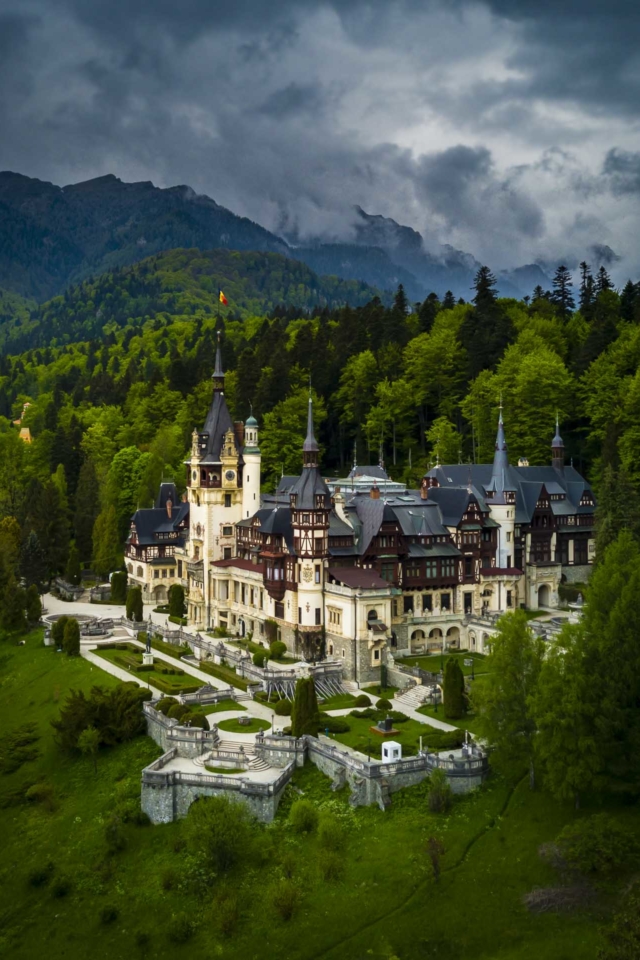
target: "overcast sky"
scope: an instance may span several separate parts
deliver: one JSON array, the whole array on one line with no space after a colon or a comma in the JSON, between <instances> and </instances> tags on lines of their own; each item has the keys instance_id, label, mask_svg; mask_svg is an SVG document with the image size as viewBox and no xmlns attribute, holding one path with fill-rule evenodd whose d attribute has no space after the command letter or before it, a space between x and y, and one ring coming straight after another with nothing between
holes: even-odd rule
<instances>
[{"instance_id":1,"label":"overcast sky","mask_svg":"<svg viewBox=\"0 0 640 960\"><path fill-rule=\"evenodd\" d=\"M350 237L354 203L420 229L430 249L449 242L497 268L542 259L588 256L591 245L610 246L622 259L614 269L619 276L639 269L640 157L640 6L619 0L492 0L488 2L409 0L331 0L282 0L0 0L0 166L62 185L111 172L126 180L150 180L162 187L182 182L272 229L295 226L301 236Z\"/></svg>"}]
</instances>

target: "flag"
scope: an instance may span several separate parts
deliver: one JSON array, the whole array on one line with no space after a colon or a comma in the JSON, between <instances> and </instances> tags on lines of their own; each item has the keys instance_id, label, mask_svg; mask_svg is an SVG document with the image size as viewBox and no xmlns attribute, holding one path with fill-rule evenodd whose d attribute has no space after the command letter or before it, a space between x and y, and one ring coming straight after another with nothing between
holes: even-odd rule
<instances>
[{"instance_id":1,"label":"flag","mask_svg":"<svg viewBox=\"0 0 640 960\"><path fill-rule=\"evenodd\" d=\"M219 293L219 302L227 306L228 302L228 301L222 290L220 288Z\"/></svg>"}]
</instances>

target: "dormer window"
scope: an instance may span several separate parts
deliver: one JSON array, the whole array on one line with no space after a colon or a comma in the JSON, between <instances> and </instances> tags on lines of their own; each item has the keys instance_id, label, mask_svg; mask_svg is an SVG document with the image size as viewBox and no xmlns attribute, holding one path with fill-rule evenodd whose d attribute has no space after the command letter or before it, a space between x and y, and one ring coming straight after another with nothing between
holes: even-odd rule
<instances>
[{"instance_id":1,"label":"dormer window","mask_svg":"<svg viewBox=\"0 0 640 960\"><path fill-rule=\"evenodd\" d=\"M310 514L308 513L304 513L302 517L302 520L303 524L309 524L310 522Z\"/></svg>"}]
</instances>

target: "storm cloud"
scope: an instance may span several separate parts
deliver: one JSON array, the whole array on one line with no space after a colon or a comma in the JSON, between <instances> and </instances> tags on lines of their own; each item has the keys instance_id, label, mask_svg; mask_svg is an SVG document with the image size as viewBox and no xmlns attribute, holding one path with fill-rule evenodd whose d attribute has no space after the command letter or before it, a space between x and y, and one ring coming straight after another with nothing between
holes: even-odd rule
<instances>
[{"instance_id":1,"label":"storm cloud","mask_svg":"<svg viewBox=\"0 0 640 960\"><path fill-rule=\"evenodd\" d=\"M184 0L179 4L169 0L0 0L0 167L63 184L113 172L124 180L150 180L163 187L183 182L239 213L300 238L351 239L354 228L354 204L420 229L430 250L450 243L498 269L537 259L580 258L607 249L616 279L640 268L635 246L640 206L640 13L632 3L501 0L443 2L362 0L287 0L269 5L260 0Z\"/></svg>"}]
</instances>

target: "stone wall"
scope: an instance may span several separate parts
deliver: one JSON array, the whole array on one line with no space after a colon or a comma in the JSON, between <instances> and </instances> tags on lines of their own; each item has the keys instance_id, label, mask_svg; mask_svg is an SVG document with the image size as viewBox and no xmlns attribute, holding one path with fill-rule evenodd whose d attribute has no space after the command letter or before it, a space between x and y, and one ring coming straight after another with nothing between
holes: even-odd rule
<instances>
[{"instance_id":1,"label":"stone wall","mask_svg":"<svg viewBox=\"0 0 640 960\"><path fill-rule=\"evenodd\" d=\"M217 727L207 731L200 728L195 728L180 726L177 720L165 717L162 713L154 708L153 702L144 702L143 707L147 723L147 733L165 752L176 746L179 756L190 757L196 757L213 747L219 738Z\"/></svg>"},{"instance_id":2,"label":"stone wall","mask_svg":"<svg viewBox=\"0 0 640 960\"><path fill-rule=\"evenodd\" d=\"M562 570L563 580L568 583L579 583L588 582L591 572L593 568L592 565L587 564L585 565L562 566Z\"/></svg>"}]
</instances>

